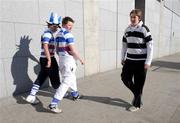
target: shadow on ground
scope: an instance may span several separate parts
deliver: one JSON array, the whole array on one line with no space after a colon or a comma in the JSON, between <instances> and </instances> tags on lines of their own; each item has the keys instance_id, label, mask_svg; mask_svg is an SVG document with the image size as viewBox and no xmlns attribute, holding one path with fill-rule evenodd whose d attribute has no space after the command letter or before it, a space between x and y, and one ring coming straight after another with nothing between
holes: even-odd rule
<instances>
[{"instance_id":1,"label":"shadow on ground","mask_svg":"<svg viewBox=\"0 0 180 123\"><path fill-rule=\"evenodd\" d=\"M39 91L37 95L37 99L39 100L39 103L35 105L31 104L29 105L32 105L35 109L37 112L51 113L53 113L46 108L48 107L44 107L43 102L41 102L41 101L38 97L39 96L49 97L53 97L53 96L55 92L55 90L53 88L49 87L50 88L46 88L42 90L39 90ZM16 99L16 100L18 104L29 104L29 103L25 101L27 100L25 100L28 95L28 93L24 94L21 94L13 97Z\"/></svg>"},{"instance_id":2,"label":"shadow on ground","mask_svg":"<svg viewBox=\"0 0 180 123\"><path fill-rule=\"evenodd\" d=\"M166 68L173 69L180 70L180 62L176 62L162 61L154 61L153 63L152 61L152 66L155 66L159 68L157 69L162 68ZM154 72L156 70L155 68Z\"/></svg>"}]
</instances>

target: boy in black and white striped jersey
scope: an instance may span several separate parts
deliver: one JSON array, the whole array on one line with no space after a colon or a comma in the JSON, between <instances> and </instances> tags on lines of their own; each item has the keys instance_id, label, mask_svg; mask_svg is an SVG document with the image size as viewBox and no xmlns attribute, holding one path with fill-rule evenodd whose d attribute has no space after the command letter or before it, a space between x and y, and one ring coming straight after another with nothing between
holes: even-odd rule
<instances>
[{"instance_id":1,"label":"boy in black and white striped jersey","mask_svg":"<svg viewBox=\"0 0 180 123\"><path fill-rule=\"evenodd\" d=\"M135 9L130 12L130 18L131 24L126 28L125 33L123 37L122 52L122 62L123 67L122 71L121 78L123 82L132 92L134 96L134 98L132 102L132 106L129 109L129 111L136 111L141 108L142 103L141 98L146 77L147 69L150 67L152 59L153 53L153 42L150 31L149 31L148 27L144 25L141 19L142 17L142 11L138 9Z\"/></svg>"}]
</instances>

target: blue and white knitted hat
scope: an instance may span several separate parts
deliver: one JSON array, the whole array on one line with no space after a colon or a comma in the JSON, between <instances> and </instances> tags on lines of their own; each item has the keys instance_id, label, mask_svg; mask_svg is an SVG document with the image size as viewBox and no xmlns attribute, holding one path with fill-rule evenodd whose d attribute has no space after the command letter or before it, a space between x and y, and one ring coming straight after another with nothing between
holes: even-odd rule
<instances>
[{"instance_id":1,"label":"blue and white knitted hat","mask_svg":"<svg viewBox=\"0 0 180 123\"><path fill-rule=\"evenodd\" d=\"M47 21L47 23L52 24L56 24L57 25L61 24L62 19L60 15L59 18L57 13L53 13L53 11L50 15L49 21Z\"/></svg>"}]
</instances>

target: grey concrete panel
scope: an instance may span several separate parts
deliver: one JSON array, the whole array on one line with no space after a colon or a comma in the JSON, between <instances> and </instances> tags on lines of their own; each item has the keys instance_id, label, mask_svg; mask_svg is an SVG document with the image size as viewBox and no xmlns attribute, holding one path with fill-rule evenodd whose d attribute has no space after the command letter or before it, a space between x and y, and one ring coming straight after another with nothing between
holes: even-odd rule
<instances>
[{"instance_id":1,"label":"grey concrete panel","mask_svg":"<svg viewBox=\"0 0 180 123\"><path fill-rule=\"evenodd\" d=\"M80 55L81 58L84 59L84 45L83 34L83 30L78 28L74 28L72 31L73 34L75 38L75 46ZM77 74L77 78L80 78L84 76L84 65L82 66L78 60L77 62L78 66L76 76Z\"/></svg>"},{"instance_id":2,"label":"grey concrete panel","mask_svg":"<svg viewBox=\"0 0 180 123\"><path fill-rule=\"evenodd\" d=\"M15 31L14 24L12 23L0 23L1 27L1 32L2 36L1 38L2 40L0 41L2 46L1 51L1 58L7 58L12 57L14 52L16 52L16 48L17 48L15 44Z\"/></svg>"},{"instance_id":3,"label":"grey concrete panel","mask_svg":"<svg viewBox=\"0 0 180 123\"><path fill-rule=\"evenodd\" d=\"M117 68L116 67L116 51L114 50L105 50L101 51L101 54L100 59L101 57L100 62L100 72L103 72Z\"/></svg>"},{"instance_id":4,"label":"grey concrete panel","mask_svg":"<svg viewBox=\"0 0 180 123\"><path fill-rule=\"evenodd\" d=\"M3 31L1 23L0 24L0 51L2 48L2 31ZM0 57L1 59L1 54Z\"/></svg>"},{"instance_id":5,"label":"grey concrete panel","mask_svg":"<svg viewBox=\"0 0 180 123\"><path fill-rule=\"evenodd\" d=\"M85 76L84 71L85 73L84 69L85 70L84 66L85 68L85 65L81 65L81 64L78 60L77 62L77 66L76 77L79 78L83 78ZM86 64L86 63L85 62L85 64Z\"/></svg>"},{"instance_id":6,"label":"grey concrete panel","mask_svg":"<svg viewBox=\"0 0 180 123\"><path fill-rule=\"evenodd\" d=\"M122 67L121 62L121 50L118 50L117 53L117 68L121 68Z\"/></svg>"},{"instance_id":7,"label":"grey concrete panel","mask_svg":"<svg viewBox=\"0 0 180 123\"><path fill-rule=\"evenodd\" d=\"M101 39L103 40L100 40L100 48L103 50L115 50L116 48L116 31L99 31L102 32L101 36L103 37Z\"/></svg>"},{"instance_id":8,"label":"grey concrete panel","mask_svg":"<svg viewBox=\"0 0 180 123\"><path fill-rule=\"evenodd\" d=\"M99 8L102 9L108 10L113 12L117 12L117 0L98 0Z\"/></svg>"},{"instance_id":9,"label":"grey concrete panel","mask_svg":"<svg viewBox=\"0 0 180 123\"><path fill-rule=\"evenodd\" d=\"M99 10L97 5L97 1L93 0L86 0L88 1L84 1L84 25L85 23L84 28L85 48L85 58L86 64L85 69L85 73L86 77L88 75L94 74L99 72L99 53L99 33L98 35L99 29L99 21L97 21L97 19L99 16Z\"/></svg>"},{"instance_id":10,"label":"grey concrete panel","mask_svg":"<svg viewBox=\"0 0 180 123\"><path fill-rule=\"evenodd\" d=\"M84 58L84 51L85 53L84 48L84 42L83 35L84 37L83 30L84 29L78 28L73 28L72 33L74 35L75 39L75 46L80 55L83 60ZM77 78L80 78L84 76L84 65L82 66L78 60L77 62L78 66L76 76L77 74ZM76 26L76 23L75 24Z\"/></svg>"},{"instance_id":11,"label":"grey concrete panel","mask_svg":"<svg viewBox=\"0 0 180 123\"><path fill-rule=\"evenodd\" d=\"M99 29L99 21L97 21L97 17L98 19L100 15L98 6L97 5L97 1L95 0L86 0L88 1L84 1L84 6L83 4L84 10L84 28L86 29L90 29L92 32L96 26L97 29ZM97 31L96 29L95 31Z\"/></svg>"},{"instance_id":12,"label":"grey concrete panel","mask_svg":"<svg viewBox=\"0 0 180 123\"><path fill-rule=\"evenodd\" d=\"M99 49L95 48L92 48L92 46L86 46L85 53L86 53L85 58L86 63L85 66L85 76L91 75L99 72L99 64L100 66L99 59Z\"/></svg>"},{"instance_id":13,"label":"grey concrete panel","mask_svg":"<svg viewBox=\"0 0 180 123\"><path fill-rule=\"evenodd\" d=\"M39 1L38 5L39 3L39 14L40 24L46 25L46 21L50 20L49 19L50 13L53 12L59 13L57 14L63 17L65 16L65 7L64 0L52 0L54 1L48 0L37 0Z\"/></svg>"},{"instance_id":14,"label":"grey concrete panel","mask_svg":"<svg viewBox=\"0 0 180 123\"><path fill-rule=\"evenodd\" d=\"M15 22L30 23L34 23L38 24L39 23L38 6L38 1L36 0L1 0L1 10L2 8L1 16L0 20L2 21L11 22Z\"/></svg>"},{"instance_id":15,"label":"grey concrete panel","mask_svg":"<svg viewBox=\"0 0 180 123\"><path fill-rule=\"evenodd\" d=\"M101 37L99 48L101 49L99 50L104 50L105 48L105 42L104 44L105 38L105 31L103 30L99 30L98 34L99 32L99 35L100 39Z\"/></svg>"},{"instance_id":16,"label":"grey concrete panel","mask_svg":"<svg viewBox=\"0 0 180 123\"><path fill-rule=\"evenodd\" d=\"M79 51L84 52L84 42L83 35L84 37L83 30L84 29L78 28L73 28L72 33L74 35L75 41L75 45Z\"/></svg>"},{"instance_id":17,"label":"grey concrete panel","mask_svg":"<svg viewBox=\"0 0 180 123\"><path fill-rule=\"evenodd\" d=\"M118 14L118 31L120 31L124 32L127 27L128 27L130 23L130 19L129 15L126 15Z\"/></svg>"},{"instance_id":18,"label":"grey concrete panel","mask_svg":"<svg viewBox=\"0 0 180 123\"><path fill-rule=\"evenodd\" d=\"M170 53L171 52L175 53L179 51L180 43L179 41L180 37L180 28L179 30L180 22L180 17L175 14L173 14L173 21L172 25L171 38L172 41L169 43L171 43L170 47L171 45L170 49Z\"/></svg>"},{"instance_id":19,"label":"grey concrete panel","mask_svg":"<svg viewBox=\"0 0 180 123\"><path fill-rule=\"evenodd\" d=\"M117 68L120 68L121 66L121 56L122 42L122 38L124 34L124 31L119 31L118 34L118 38L117 51Z\"/></svg>"},{"instance_id":20,"label":"grey concrete panel","mask_svg":"<svg viewBox=\"0 0 180 123\"><path fill-rule=\"evenodd\" d=\"M5 73L3 60L1 58L0 61L0 86L1 84L0 89L0 98L7 97L7 89L8 91L6 80L4 75Z\"/></svg>"},{"instance_id":21,"label":"grey concrete panel","mask_svg":"<svg viewBox=\"0 0 180 123\"><path fill-rule=\"evenodd\" d=\"M83 28L83 2L81 1L76 2L68 1L66 0L65 3L65 16L69 16L73 18L75 22L75 23L74 27L81 28Z\"/></svg>"},{"instance_id":22,"label":"grey concrete panel","mask_svg":"<svg viewBox=\"0 0 180 123\"><path fill-rule=\"evenodd\" d=\"M118 0L118 13L125 15L128 15L128 17L130 12L133 8L134 10L135 4L135 2L131 0L119 0L121 1Z\"/></svg>"},{"instance_id":23,"label":"grey concrete panel","mask_svg":"<svg viewBox=\"0 0 180 123\"><path fill-rule=\"evenodd\" d=\"M115 31L116 29L117 20L116 13L114 12L102 9L99 10L100 14L99 21L100 26L100 30L108 30Z\"/></svg>"}]
</instances>

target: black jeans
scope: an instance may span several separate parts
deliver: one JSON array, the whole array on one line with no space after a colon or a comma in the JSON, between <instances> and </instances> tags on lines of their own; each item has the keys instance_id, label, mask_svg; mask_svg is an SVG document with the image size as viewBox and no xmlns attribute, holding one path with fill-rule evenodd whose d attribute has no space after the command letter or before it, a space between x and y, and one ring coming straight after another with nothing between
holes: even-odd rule
<instances>
[{"instance_id":1,"label":"black jeans","mask_svg":"<svg viewBox=\"0 0 180 123\"><path fill-rule=\"evenodd\" d=\"M121 78L123 82L126 86L128 88L129 88L134 95L133 105L136 107L140 107L141 105L141 98L146 77L147 69L144 69L144 65L145 63L144 59L142 62L142 60L136 61L130 60L126 60L124 65L122 69L122 71Z\"/></svg>"},{"instance_id":2,"label":"black jeans","mask_svg":"<svg viewBox=\"0 0 180 123\"><path fill-rule=\"evenodd\" d=\"M57 62L55 58L56 57L51 57L51 67L49 68L46 67L48 59L47 61L47 58L40 58L40 64L41 68L37 78L34 84L36 84L40 86L42 86L42 85L45 81L47 78L48 76L51 82L52 87L55 89L57 89L60 85L59 69Z\"/></svg>"}]
</instances>

